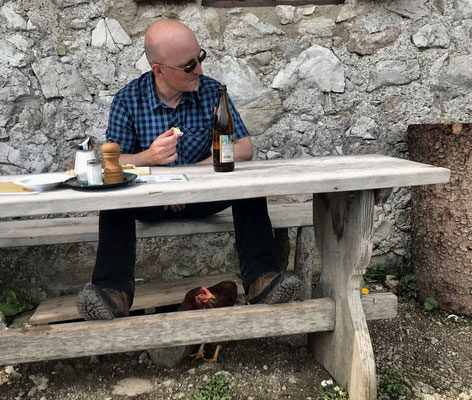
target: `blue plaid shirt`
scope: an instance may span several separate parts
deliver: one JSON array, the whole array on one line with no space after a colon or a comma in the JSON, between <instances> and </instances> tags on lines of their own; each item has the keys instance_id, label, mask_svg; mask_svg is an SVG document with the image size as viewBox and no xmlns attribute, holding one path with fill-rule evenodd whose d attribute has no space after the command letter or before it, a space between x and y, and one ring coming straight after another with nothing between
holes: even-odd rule
<instances>
[{"instance_id":1,"label":"blue plaid shirt","mask_svg":"<svg viewBox=\"0 0 472 400\"><path fill-rule=\"evenodd\" d=\"M174 109L161 102L155 92L153 84L153 72L149 71L129 83L114 96L110 111L106 136L120 145L121 152L127 154L135 154L148 149L157 136L173 127L179 127L184 134L178 140L177 150L178 158L168 165L177 165L192 164L210 157L212 142L212 125L213 111L216 105L218 82L204 75L200 75L199 89L195 92L185 92L178 106ZM236 141L249 134L230 98L229 100L234 122L234 140Z\"/></svg>"}]
</instances>

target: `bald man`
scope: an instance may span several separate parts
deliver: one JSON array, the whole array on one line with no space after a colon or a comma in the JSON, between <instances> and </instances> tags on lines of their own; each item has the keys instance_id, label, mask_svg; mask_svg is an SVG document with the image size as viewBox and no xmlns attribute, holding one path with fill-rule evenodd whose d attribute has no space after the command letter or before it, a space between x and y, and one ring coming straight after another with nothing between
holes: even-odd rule
<instances>
[{"instance_id":1,"label":"bald man","mask_svg":"<svg viewBox=\"0 0 472 400\"><path fill-rule=\"evenodd\" d=\"M206 57L206 51L201 48L195 35L187 26L177 21L164 19L154 22L147 30L145 36L145 51L151 70L128 84L116 94L111 105L106 136L121 146L120 163L133 164L137 166L201 164L212 162L211 146L212 142L211 128L213 111L216 105L218 82L204 75L201 66ZM77 300L78 312L87 320L100 320L128 316L134 295L134 272L136 257L136 241L135 220L158 223L160 221L178 218L185 219L203 218L214 214L228 207L232 207L236 246L244 289L251 303L277 303L297 300L301 290L301 280L291 271L281 271L265 198L189 204L176 204L165 206L101 211L99 221L99 243L91 284L86 285L79 294ZM252 160L253 146L248 132L230 98L229 102L234 122L234 161ZM184 134L180 136L173 134L173 127L179 127Z\"/></svg>"}]
</instances>

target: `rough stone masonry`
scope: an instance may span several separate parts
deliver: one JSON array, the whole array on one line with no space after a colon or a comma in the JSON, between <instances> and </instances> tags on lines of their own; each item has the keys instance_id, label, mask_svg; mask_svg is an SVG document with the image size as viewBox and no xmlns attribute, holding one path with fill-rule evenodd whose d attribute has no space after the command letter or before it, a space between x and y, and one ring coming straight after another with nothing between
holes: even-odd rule
<instances>
[{"instance_id":1,"label":"rough stone masonry","mask_svg":"<svg viewBox=\"0 0 472 400\"><path fill-rule=\"evenodd\" d=\"M176 18L191 26L209 55L203 66L205 73L225 83L254 139L257 159L368 153L377 153L407 158L406 128L411 123L468 122L472 115L472 0L348 1L343 5L309 6L295 7L291 6L221 9L202 7L198 1L170 2L157 1L140 3L133 0L0 0L0 174L49 172L70 169L75 146L89 135L103 143L111 98L122 86L150 68L143 54L143 38L146 27L157 18ZM3 276L25 285L28 267L36 271L37 298L88 281L93 262L94 246L89 244L30 249L1 250ZM162 278L223 270L234 266L237 259L226 234L183 242L178 239L141 242L138 275L146 278L152 275ZM376 235L372 262L399 266L408 264L410 257L410 192L404 188L393 192L386 204L376 209ZM147 263L153 266L152 274L139 266ZM219 252L209 251L210 246L219 245ZM48 267L37 265L41 259Z\"/></svg>"}]
</instances>

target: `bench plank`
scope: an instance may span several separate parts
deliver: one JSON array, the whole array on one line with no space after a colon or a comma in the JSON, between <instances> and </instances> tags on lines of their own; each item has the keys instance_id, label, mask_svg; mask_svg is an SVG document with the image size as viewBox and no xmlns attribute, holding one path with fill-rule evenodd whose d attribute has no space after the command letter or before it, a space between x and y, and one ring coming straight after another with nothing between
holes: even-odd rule
<instances>
[{"instance_id":1,"label":"bench plank","mask_svg":"<svg viewBox=\"0 0 472 400\"><path fill-rule=\"evenodd\" d=\"M239 306L224 308L158 314L115 319L108 321L89 321L50 325L0 331L0 365L84 356L96 354L105 354L184 345L294 334L312 331L325 331L334 329L335 303L330 299L326 298L284 304Z\"/></svg>"},{"instance_id":2,"label":"bench plank","mask_svg":"<svg viewBox=\"0 0 472 400\"><path fill-rule=\"evenodd\" d=\"M130 310L133 311L178 304L182 303L185 295L188 291L200 285L211 286L225 280L232 280L238 284L238 294L244 294L241 279L233 273L224 273L222 274L209 275L201 277L193 277L170 281L164 281L156 283L141 284L136 286L134 302ZM49 298L40 303L32 317L30 318L29 323L33 325L41 325L58 322L62 322L82 319L77 310L76 303L76 295L66 295L53 298Z\"/></svg>"},{"instance_id":3,"label":"bench plank","mask_svg":"<svg viewBox=\"0 0 472 400\"><path fill-rule=\"evenodd\" d=\"M285 304L238 306L227 308L157 314L116 319L109 321L87 321L37 326L19 329L9 329L0 332L0 365L103 354L203 343L285 335L309 332L333 331L335 323L335 303L329 297ZM367 319L380 319L396 315L397 297L390 293L362 295L362 303Z\"/></svg>"},{"instance_id":4,"label":"bench plank","mask_svg":"<svg viewBox=\"0 0 472 400\"><path fill-rule=\"evenodd\" d=\"M81 217L46 219L37 219L0 222L0 248L19 247L26 246L60 244L82 242L98 242L98 216L92 216ZM163 221L157 224L137 222L137 237L141 238L209 233L232 232L234 228L230 209L204 219L188 220L179 220ZM313 224L311 203L293 203L289 204L271 204L268 208L272 223L274 229L309 226Z\"/></svg>"}]
</instances>

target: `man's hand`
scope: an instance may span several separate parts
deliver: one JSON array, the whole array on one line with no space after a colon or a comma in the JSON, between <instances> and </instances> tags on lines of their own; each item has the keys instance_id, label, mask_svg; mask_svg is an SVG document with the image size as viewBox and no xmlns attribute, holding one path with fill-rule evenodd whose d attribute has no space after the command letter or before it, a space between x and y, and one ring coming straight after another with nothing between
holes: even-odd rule
<instances>
[{"instance_id":1,"label":"man's hand","mask_svg":"<svg viewBox=\"0 0 472 400\"><path fill-rule=\"evenodd\" d=\"M172 128L157 137L146 152L149 163L148 165L165 165L174 161L178 158L178 154L176 151L177 141L178 143L177 135L172 134L174 133Z\"/></svg>"}]
</instances>

